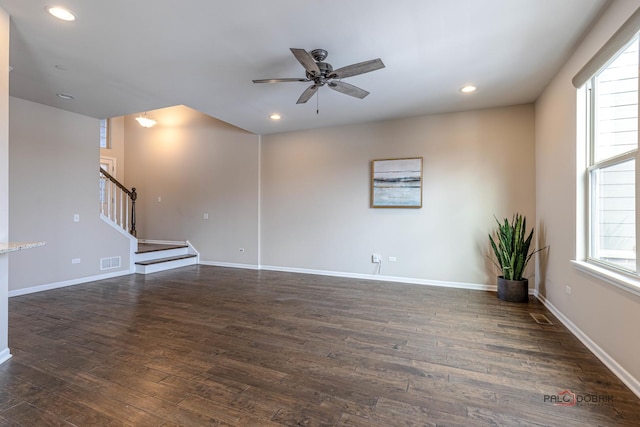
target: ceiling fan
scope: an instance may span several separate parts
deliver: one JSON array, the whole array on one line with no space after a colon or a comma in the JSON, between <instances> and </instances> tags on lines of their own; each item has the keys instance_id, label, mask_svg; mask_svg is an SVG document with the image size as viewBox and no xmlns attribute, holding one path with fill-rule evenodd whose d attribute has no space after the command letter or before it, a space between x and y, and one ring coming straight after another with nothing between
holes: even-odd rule
<instances>
[{"instance_id":1,"label":"ceiling fan","mask_svg":"<svg viewBox=\"0 0 640 427\"><path fill-rule=\"evenodd\" d=\"M327 50L319 49L312 50L310 53L303 49L291 48L291 51L295 57L306 70L306 78L283 78L263 79L253 80L254 83L306 82L314 82L301 95L297 101L297 104L306 103L317 91L321 87L325 85L338 92L361 99L365 98L369 92L353 85L341 81L341 79L366 73L386 67L379 58L350 65L334 70L331 64L324 62L328 54Z\"/></svg>"}]
</instances>

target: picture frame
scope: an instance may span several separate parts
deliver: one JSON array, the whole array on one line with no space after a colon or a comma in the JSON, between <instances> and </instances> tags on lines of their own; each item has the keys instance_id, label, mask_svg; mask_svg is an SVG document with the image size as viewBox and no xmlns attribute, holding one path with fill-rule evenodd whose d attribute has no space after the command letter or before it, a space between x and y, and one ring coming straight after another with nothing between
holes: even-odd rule
<instances>
[{"instance_id":1,"label":"picture frame","mask_svg":"<svg viewBox=\"0 0 640 427\"><path fill-rule=\"evenodd\" d=\"M370 208L422 208L422 191L423 157L411 157L409 158L383 159L371 160Z\"/></svg>"}]
</instances>

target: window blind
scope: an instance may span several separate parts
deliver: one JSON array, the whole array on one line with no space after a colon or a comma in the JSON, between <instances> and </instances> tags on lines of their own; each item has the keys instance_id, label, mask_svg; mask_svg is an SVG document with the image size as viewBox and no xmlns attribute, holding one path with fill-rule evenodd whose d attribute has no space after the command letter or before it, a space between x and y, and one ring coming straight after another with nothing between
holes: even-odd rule
<instances>
[{"instance_id":1,"label":"window blind","mask_svg":"<svg viewBox=\"0 0 640 427\"><path fill-rule=\"evenodd\" d=\"M594 75L607 64L614 55L628 43L629 43L640 30L640 8L638 8L616 32L573 78L572 81L574 87L578 88L582 86Z\"/></svg>"}]
</instances>

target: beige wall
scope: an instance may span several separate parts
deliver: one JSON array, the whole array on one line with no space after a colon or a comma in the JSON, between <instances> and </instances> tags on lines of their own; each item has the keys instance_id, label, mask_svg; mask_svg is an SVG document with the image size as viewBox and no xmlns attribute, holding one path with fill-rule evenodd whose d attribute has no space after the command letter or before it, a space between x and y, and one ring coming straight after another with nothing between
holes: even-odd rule
<instances>
[{"instance_id":1,"label":"beige wall","mask_svg":"<svg viewBox=\"0 0 640 427\"><path fill-rule=\"evenodd\" d=\"M129 240L100 220L98 194L99 122L95 119L12 97L10 101L9 160L10 164L9 181L10 215L9 237L13 241L47 241L46 247L13 253L10 257L9 289L13 291L129 270ZM100 258L122 255L122 269L100 271ZM81 258L79 265L70 263L73 258ZM74 213L80 215L80 222L73 222Z\"/></svg>"},{"instance_id":2,"label":"beige wall","mask_svg":"<svg viewBox=\"0 0 640 427\"><path fill-rule=\"evenodd\" d=\"M200 250L203 261L364 274L375 274L370 254L383 254L383 276L465 283L494 284L494 275L487 261L487 233L494 227L493 216L503 217L519 211L537 224L541 243L551 245L541 269L540 293L544 299L631 377L640 380L640 340L635 339L640 318L640 298L576 271L570 262L576 255L577 204L576 93L569 80L636 8L637 2L614 1L533 107L529 105L423 117L268 136L257 137L182 106L148 113L159 122L153 129L141 129L131 116L119 119L114 148L108 152L118 159L118 176L139 189L139 236L150 239L189 240ZM8 97L8 16L0 9L0 173L0 240L48 241L45 247L0 257L0 358L7 347L7 291L99 275L98 258L123 254L123 269L128 269L128 241L98 219L97 192L98 120ZM423 209L369 209L370 160L377 158L424 157ZM571 297L563 291L566 285L573 287ZM72 222L73 213L80 214L81 222ZM7 116L9 98L11 110L9 131ZM82 263L71 265L71 258L82 258ZM398 259L390 264L389 255Z\"/></svg>"},{"instance_id":3,"label":"beige wall","mask_svg":"<svg viewBox=\"0 0 640 427\"><path fill-rule=\"evenodd\" d=\"M9 109L8 101L9 95L8 85L9 79L8 73L9 59L9 31L10 23L8 14L0 7L0 242L7 242L9 238L9 174L8 170L9 162L9 137L8 133ZM0 362L9 356L8 339L8 255L0 255Z\"/></svg>"},{"instance_id":4,"label":"beige wall","mask_svg":"<svg viewBox=\"0 0 640 427\"><path fill-rule=\"evenodd\" d=\"M132 115L125 118L126 158L125 182L128 188L136 187L138 194L138 237L153 240L189 240L201 254L201 261L238 264L258 265L258 136L247 132L186 107L178 106L148 112L148 117L157 120L157 125L149 129L140 127ZM209 220L202 219L205 213L209 214Z\"/></svg>"},{"instance_id":5,"label":"beige wall","mask_svg":"<svg viewBox=\"0 0 640 427\"><path fill-rule=\"evenodd\" d=\"M551 247L543 268L546 272L546 278L541 284L540 291L544 298L574 325L578 333L583 333L627 373L634 377L637 385L640 380L640 343L638 329L640 322L640 297L593 278L577 271L570 261L576 258L576 240L583 237L583 229L576 220L578 210L583 210L581 193L576 193L576 183L583 168L575 166L583 157L584 144L576 138L576 91L571 82L572 77L595 53L635 10L638 6L637 2L615 1L601 18L544 92L536 104L536 147L537 215L540 229L544 231L544 240ZM573 289L570 296L564 292L568 284Z\"/></svg>"},{"instance_id":6,"label":"beige wall","mask_svg":"<svg viewBox=\"0 0 640 427\"><path fill-rule=\"evenodd\" d=\"M495 225L493 216L503 217L519 211L535 224L534 105L429 116L318 130L263 136L261 151L261 265L364 274L374 274L377 266L371 263L371 253L383 254L382 275L462 283L495 285L495 277L487 261L488 235ZM373 159L412 157L424 157L423 209L370 209L369 204L370 163ZM389 255L397 258L397 262L388 262Z\"/></svg>"}]
</instances>

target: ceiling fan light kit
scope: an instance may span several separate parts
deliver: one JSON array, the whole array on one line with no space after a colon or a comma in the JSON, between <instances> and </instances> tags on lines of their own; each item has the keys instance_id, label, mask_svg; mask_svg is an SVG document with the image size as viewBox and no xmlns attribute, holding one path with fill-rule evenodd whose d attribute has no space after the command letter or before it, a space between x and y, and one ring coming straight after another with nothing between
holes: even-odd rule
<instances>
[{"instance_id":1,"label":"ceiling fan light kit","mask_svg":"<svg viewBox=\"0 0 640 427\"><path fill-rule=\"evenodd\" d=\"M305 78L283 78L261 79L253 80L254 83L308 82L313 82L300 96L297 101L297 104L305 103L317 92L320 87L326 86L338 92L361 99L365 98L369 93L368 91L347 83L341 81L341 79L358 75L384 68L385 66L381 59L375 59L354 64L334 70L332 65L324 61L328 55L327 51L323 49L314 49L310 53L303 49L295 48L290 49L297 61L305 68Z\"/></svg>"}]
</instances>

